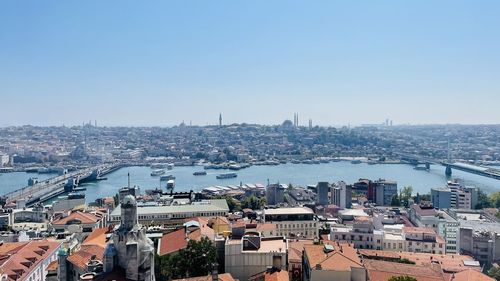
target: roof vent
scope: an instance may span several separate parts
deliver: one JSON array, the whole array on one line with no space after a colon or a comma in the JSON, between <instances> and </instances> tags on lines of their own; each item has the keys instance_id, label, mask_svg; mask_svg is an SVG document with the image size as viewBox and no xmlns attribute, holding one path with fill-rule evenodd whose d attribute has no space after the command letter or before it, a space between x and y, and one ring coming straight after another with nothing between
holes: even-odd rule
<instances>
[{"instance_id":1,"label":"roof vent","mask_svg":"<svg viewBox=\"0 0 500 281\"><path fill-rule=\"evenodd\" d=\"M334 251L334 247L332 245L326 244L324 245L324 249L323 249L326 254Z\"/></svg>"}]
</instances>

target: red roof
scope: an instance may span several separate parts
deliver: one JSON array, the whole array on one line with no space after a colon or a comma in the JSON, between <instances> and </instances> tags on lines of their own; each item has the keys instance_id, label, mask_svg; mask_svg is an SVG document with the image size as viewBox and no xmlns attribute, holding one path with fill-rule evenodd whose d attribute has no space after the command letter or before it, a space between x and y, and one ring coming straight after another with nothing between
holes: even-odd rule
<instances>
[{"instance_id":1,"label":"red roof","mask_svg":"<svg viewBox=\"0 0 500 281\"><path fill-rule=\"evenodd\" d=\"M160 240L159 251L159 255L162 256L168 254L174 253L178 251L187 247L188 242L186 238L186 233L184 229L184 228L177 230L163 235L161 239Z\"/></svg>"},{"instance_id":2,"label":"red roof","mask_svg":"<svg viewBox=\"0 0 500 281\"><path fill-rule=\"evenodd\" d=\"M58 250L62 243L54 240L34 240L29 242L15 243L6 243L0 246L0 254L2 258L0 260L0 271L2 271L8 276L8 280L21 280L30 274L44 261L54 254L54 252Z\"/></svg>"},{"instance_id":3,"label":"red roof","mask_svg":"<svg viewBox=\"0 0 500 281\"><path fill-rule=\"evenodd\" d=\"M101 217L96 216L95 214L78 211L75 211L66 217L56 220L52 222L52 225L65 225L72 221L76 220L81 222L83 224L91 224L96 223L101 220Z\"/></svg>"}]
</instances>

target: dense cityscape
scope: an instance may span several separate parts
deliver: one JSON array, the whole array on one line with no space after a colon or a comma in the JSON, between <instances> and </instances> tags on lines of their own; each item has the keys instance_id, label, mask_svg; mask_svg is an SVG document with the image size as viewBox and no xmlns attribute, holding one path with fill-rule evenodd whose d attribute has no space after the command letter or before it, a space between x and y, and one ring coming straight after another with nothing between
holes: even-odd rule
<instances>
[{"instance_id":1,"label":"dense cityscape","mask_svg":"<svg viewBox=\"0 0 500 281\"><path fill-rule=\"evenodd\" d=\"M460 125L392 126L390 120L381 124L339 128L299 125L296 117L274 126L242 124L223 124L221 115L219 125L208 126L142 127L99 127L96 122L74 127L8 127L0 129L2 172L31 175L26 187L5 194L2 199L0 250L5 257L1 269L7 280L207 280L324 280L326 273L329 280L386 280L399 276L424 280L471 280L489 280L487 274L496 278L500 247L500 193L487 194L480 189L450 177L448 183L440 187L432 186L426 194L415 193L410 186L402 186L390 179L360 179L356 182L324 182L303 186L286 183L216 185L189 192L175 190L175 177L167 174L181 166L200 166L193 176L206 176L209 170L218 171L218 178L237 177L238 171L255 165L314 164L343 161L373 165L412 165L418 170L428 169L425 164L452 163L472 169L494 170L499 160L497 142L500 127L491 125L464 126ZM85 183L105 179L105 175L131 165L151 166L151 177L159 177L166 185L139 187L129 184L114 194L92 201L86 200ZM37 175L48 174L49 180L38 182ZM197 266L190 266L195 259Z\"/></svg>"},{"instance_id":2,"label":"dense cityscape","mask_svg":"<svg viewBox=\"0 0 500 281\"><path fill-rule=\"evenodd\" d=\"M500 0L468 1L336 1L324 0L302 1L177 1L159 0L137 1L109 0L62 1L2 0L0 8L0 281L500 281L500 44Z\"/></svg>"}]
</instances>

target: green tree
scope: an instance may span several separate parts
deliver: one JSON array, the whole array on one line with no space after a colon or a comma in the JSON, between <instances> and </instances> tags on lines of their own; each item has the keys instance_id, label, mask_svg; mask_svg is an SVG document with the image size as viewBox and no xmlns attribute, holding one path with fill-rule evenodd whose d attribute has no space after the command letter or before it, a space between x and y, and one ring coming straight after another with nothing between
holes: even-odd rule
<instances>
[{"instance_id":1,"label":"green tree","mask_svg":"<svg viewBox=\"0 0 500 281\"><path fill-rule=\"evenodd\" d=\"M190 240L186 248L170 255L160 256L155 256L155 275L157 280L168 280L185 278L190 277L206 276L211 271L212 267L217 261L217 252L213 243L208 238L204 237L199 241Z\"/></svg>"},{"instance_id":2,"label":"green tree","mask_svg":"<svg viewBox=\"0 0 500 281\"><path fill-rule=\"evenodd\" d=\"M407 276L395 276L391 277L388 281L417 281L417 279L413 277Z\"/></svg>"},{"instance_id":3,"label":"green tree","mask_svg":"<svg viewBox=\"0 0 500 281\"><path fill-rule=\"evenodd\" d=\"M489 276L497 280L497 281L500 280L500 267L492 267L487 273Z\"/></svg>"},{"instance_id":4,"label":"green tree","mask_svg":"<svg viewBox=\"0 0 500 281\"><path fill-rule=\"evenodd\" d=\"M392 197L391 202L391 206L395 206L397 207L401 206L401 202L397 193Z\"/></svg>"},{"instance_id":5,"label":"green tree","mask_svg":"<svg viewBox=\"0 0 500 281\"><path fill-rule=\"evenodd\" d=\"M495 192L491 194L490 197L491 202L494 207L499 208L500 206L500 192Z\"/></svg>"},{"instance_id":6,"label":"green tree","mask_svg":"<svg viewBox=\"0 0 500 281\"><path fill-rule=\"evenodd\" d=\"M492 203L490 198L489 198L487 194L480 189L478 189L478 202L475 207L475 209L479 209L488 208L492 207Z\"/></svg>"},{"instance_id":7,"label":"green tree","mask_svg":"<svg viewBox=\"0 0 500 281\"><path fill-rule=\"evenodd\" d=\"M409 205L409 199L412 198L412 194L413 190L412 186L404 186L400 191L400 198L401 204L408 208Z\"/></svg>"},{"instance_id":8,"label":"green tree","mask_svg":"<svg viewBox=\"0 0 500 281\"><path fill-rule=\"evenodd\" d=\"M241 208L249 208L254 210L258 210L259 209L266 204L266 199L264 198L260 198L260 199L252 195L253 196L247 197L241 201Z\"/></svg>"}]
</instances>

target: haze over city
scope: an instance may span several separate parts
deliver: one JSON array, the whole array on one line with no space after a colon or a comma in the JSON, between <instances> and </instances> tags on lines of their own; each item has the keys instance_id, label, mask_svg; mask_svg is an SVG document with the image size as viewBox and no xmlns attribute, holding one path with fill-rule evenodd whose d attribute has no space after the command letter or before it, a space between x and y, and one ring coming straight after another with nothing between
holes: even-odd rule
<instances>
[{"instance_id":1,"label":"haze over city","mask_svg":"<svg viewBox=\"0 0 500 281\"><path fill-rule=\"evenodd\" d=\"M416 2L382 1L360 3L331 1L306 2L280 1L225 2L221 5L200 1L190 3L157 1L141 5L130 1L34 2L1 1L0 6L0 67L1 126L30 124L39 125L81 125L83 121L98 120L100 125L147 125L170 126L184 122L198 125L217 124L219 111L223 113L225 123L241 123L278 124L293 117L293 112L299 112L303 126L312 118L314 125L352 125L383 122L387 117L397 124L464 123L468 124L497 123L500 118L499 105L500 43L500 4L496 1L469 2L463 1L420 1Z\"/></svg>"}]
</instances>

